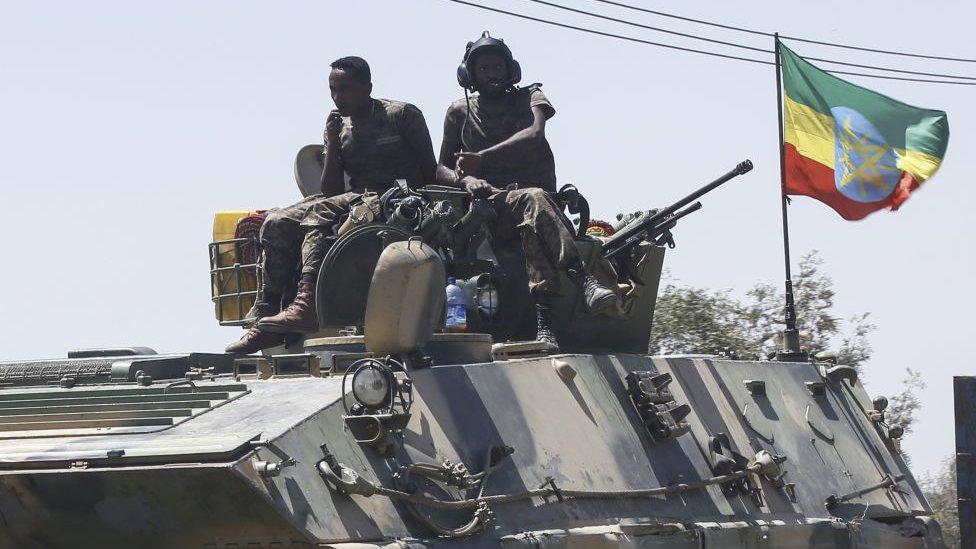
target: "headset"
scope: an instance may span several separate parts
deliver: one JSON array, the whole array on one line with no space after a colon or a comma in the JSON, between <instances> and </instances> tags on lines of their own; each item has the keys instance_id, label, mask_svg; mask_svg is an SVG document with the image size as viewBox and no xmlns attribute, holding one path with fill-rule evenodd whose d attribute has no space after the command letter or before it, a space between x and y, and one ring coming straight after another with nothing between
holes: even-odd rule
<instances>
[{"instance_id":1,"label":"headset","mask_svg":"<svg viewBox=\"0 0 976 549\"><path fill-rule=\"evenodd\" d=\"M457 70L457 80L460 86L466 90L474 91L475 79L472 73L473 67L469 67L468 63L481 51L495 51L502 54L506 60L508 68L508 80L505 85L510 88L521 80L521 68L519 64L514 58L510 49L503 40L491 37L487 29L477 41L467 43L464 56Z\"/></svg>"}]
</instances>

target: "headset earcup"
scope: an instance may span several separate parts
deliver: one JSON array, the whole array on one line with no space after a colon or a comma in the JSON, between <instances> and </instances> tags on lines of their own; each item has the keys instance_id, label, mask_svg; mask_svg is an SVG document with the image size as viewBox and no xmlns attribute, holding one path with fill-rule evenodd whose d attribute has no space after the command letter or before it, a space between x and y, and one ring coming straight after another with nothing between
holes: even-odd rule
<instances>
[{"instance_id":1,"label":"headset earcup","mask_svg":"<svg viewBox=\"0 0 976 549\"><path fill-rule=\"evenodd\" d=\"M458 83L462 88L467 89L471 89L471 80L470 75L464 62L462 62L457 69L457 79Z\"/></svg>"},{"instance_id":2,"label":"headset earcup","mask_svg":"<svg viewBox=\"0 0 976 549\"><path fill-rule=\"evenodd\" d=\"M510 85L514 85L521 81L522 75L520 64L515 59L511 59L511 72Z\"/></svg>"}]
</instances>

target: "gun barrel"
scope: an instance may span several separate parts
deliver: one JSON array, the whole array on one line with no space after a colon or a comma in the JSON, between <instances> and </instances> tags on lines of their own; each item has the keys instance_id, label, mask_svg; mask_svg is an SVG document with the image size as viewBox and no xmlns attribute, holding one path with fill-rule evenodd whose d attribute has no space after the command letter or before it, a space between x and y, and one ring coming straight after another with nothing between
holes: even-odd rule
<instances>
[{"instance_id":1,"label":"gun barrel","mask_svg":"<svg viewBox=\"0 0 976 549\"><path fill-rule=\"evenodd\" d=\"M732 170L674 203L650 215L639 218L622 228L607 241L604 247L606 257L610 257L631 246L655 228L669 223L673 226L672 222L700 208L700 203L679 212L679 210L711 191L737 176L742 175L752 170L753 164L748 159L741 162Z\"/></svg>"},{"instance_id":2,"label":"gun barrel","mask_svg":"<svg viewBox=\"0 0 976 549\"><path fill-rule=\"evenodd\" d=\"M684 217L701 209L703 204L699 201L696 202L684 209L674 213L672 216L666 219L664 225L672 224ZM649 232L652 233L656 231L657 227L655 227Z\"/></svg>"},{"instance_id":3,"label":"gun barrel","mask_svg":"<svg viewBox=\"0 0 976 549\"><path fill-rule=\"evenodd\" d=\"M653 240L668 230L674 227L678 220L701 209L703 204L697 200L696 202L684 209L674 213L673 215L661 221L657 224L639 233L634 234L624 241L616 240L610 243L604 248L605 252L605 257L609 259L643 239Z\"/></svg>"},{"instance_id":4,"label":"gun barrel","mask_svg":"<svg viewBox=\"0 0 976 549\"><path fill-rule=\"evenodd\" d=\"M673 219L679 219L679 218L699 210L702 208L702 204L700 201L696 201L696 202L687 208L678 212L674 215Z\"/></svg>"},{"instance_id":5,"label":"gun barrel","mask_svg":"<svg viewBox=\"0 0 976 549\"><path fill-rule=\"evenodd\" d=\"M739 163L735 168L708 184L698 189L676 202L645 218L640 218L623 228L611 238L606 248L613 248L616 242L626 243L635 235L640 234L655 226L662 220L670 216L680 209L732 179L753 170L753 164L748 159Z\"/></svg>"},{"instance_id":6,"label":"gun barrel","mask_svg":"<svg viewBox=\"0 0 976 549\"><path fill-rule=\"evenodd\" d=\"M696 190L683 198L659 211L653 216L643 223L651 225L660 219L670 215L679 209L687 205L737 176L745 174L753 169L753 165L750 160L745 160L738 164L735 168L708 184Z\"/></svg>"}]
</instances>

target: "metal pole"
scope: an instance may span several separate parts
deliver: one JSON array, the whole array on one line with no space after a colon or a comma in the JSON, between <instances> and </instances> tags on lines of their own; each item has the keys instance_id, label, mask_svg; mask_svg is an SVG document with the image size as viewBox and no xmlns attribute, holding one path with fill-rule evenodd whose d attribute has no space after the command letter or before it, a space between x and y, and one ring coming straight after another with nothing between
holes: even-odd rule
<instances>
[{"instance_id":1,"label":"metal pole","mask_svg":"<svg viewBox=\"0 0 976 549\"><path fill-rule=\"evenodd\" d=\"M970 376L953 376L955 424L955 479L957 494L957 512L961 547L974 547L976 543L976 473L976 422L976 377Z\"/></svg>"},{"instance_id":2,"label":"metal pole","mask_svg":"<svg viewBox=\"0 0 976 549\"><path fill-rule=\"evenodd\" d=\"M774 33L774 41L779 145L782 220L784 249L785 271L785 306L784 310L786 327L783 333L783 348L777 352L777 361L807 361L807 354L800 349L798 332L796 324L796 314L792 283L789 238L788 215L787 209L788 199L785 191L786 173L782 79L779 33Z\"/></svg>"}]
</instances>

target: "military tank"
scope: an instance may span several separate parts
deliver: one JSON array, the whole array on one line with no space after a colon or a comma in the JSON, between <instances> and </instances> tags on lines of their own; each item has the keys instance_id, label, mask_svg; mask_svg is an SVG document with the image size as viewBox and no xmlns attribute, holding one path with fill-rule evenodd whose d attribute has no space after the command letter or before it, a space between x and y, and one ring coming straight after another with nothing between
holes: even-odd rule
<instances>
[{"instance_id":1,"label":"military tank","mask_svg":"<svg viewBox=\"0 0 976 549\"><path fill-rule=\"evenodd\" d=\"M437 546L746 548L751 547L943 547L939 527L899 450L900 429L885 422L885 398L869 398L853 367L821 362L748 361L714 356L648 356L646 352L661 270L678 219L700 208L699 196L752 168L747 162L671 206L620 218L613 236L587 236L589 208L577 189L566 187L554 197L579 219L578 244L593 274L619 292L623 305L611 314L589 315L571 292L555 303L559 349L535 340L522 250L488 231L491 209L453 188L431 187L415 191L401 185L352 212L335 233L316 286L322 332L292 339L260 356L193 353L163 355L141 347L68 352L67 358L0 364L0 545L7 547L433 547ZM219 215L210 249L212 290L216 316L223 325L244 325L256 291L255 211ZM442 332L447 277L456 279L466 299L468 332ZM300 187L315 175L315 149L303 149L296 167Z\"/></svg>"}]
</instances>

